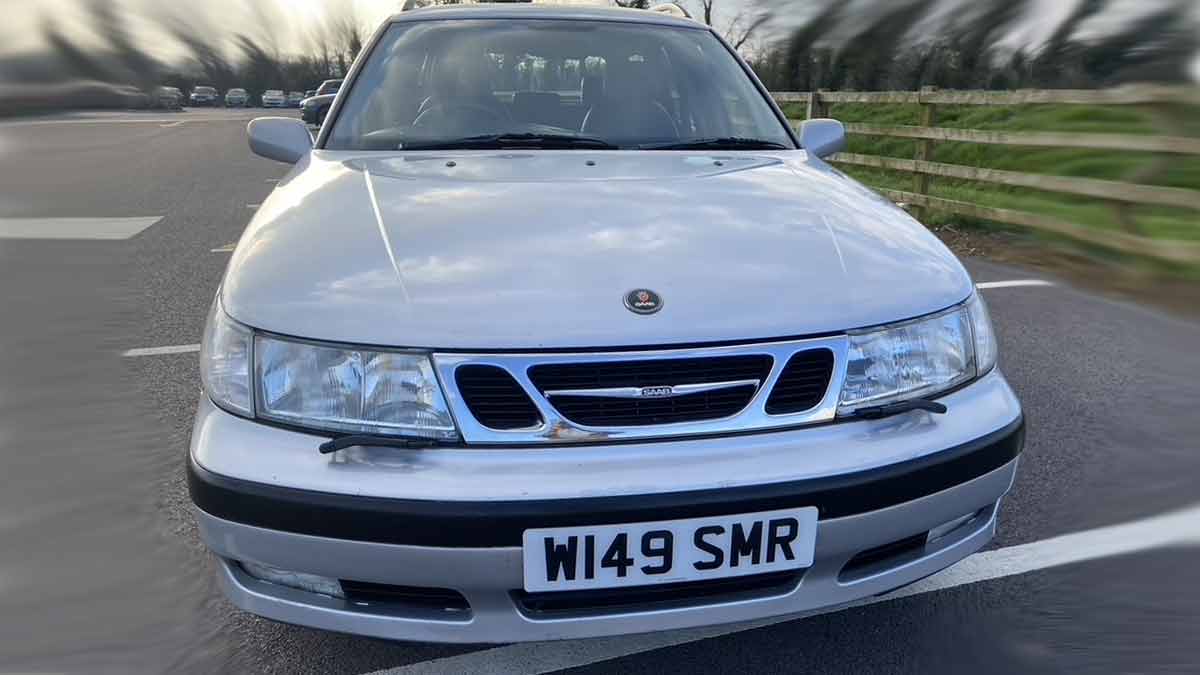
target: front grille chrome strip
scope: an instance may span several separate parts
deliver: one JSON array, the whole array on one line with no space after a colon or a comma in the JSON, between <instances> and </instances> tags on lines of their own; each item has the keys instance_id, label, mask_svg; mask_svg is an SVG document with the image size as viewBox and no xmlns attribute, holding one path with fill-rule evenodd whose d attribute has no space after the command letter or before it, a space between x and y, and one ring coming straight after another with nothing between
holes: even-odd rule
<instances>
[{"instance_id":1,"label":"front grille chrome strip","mask_svg":"<svg viewBox=\"0 0 1200 675\"><path fill-rule=\"evenodd\" d=\"M668 385L664 387L626 387L587 389L548 390L541 393L548 398L562 396L608 398L641 399L667 398L751 386L758 387L761 382L755 378L735 381L674 385Z\"/></svg>"},{"instance_id":2,"label":"front grille chrome strip","mask_svg":"<svg viewBox=\"0 0 1200 675\"><path fill-rule=\"evenodd\" d=\"M641 351L557 353L485 354L435 353L433 361L446 394L447 402L467 444L491 445L530 445L633 440L777 429L831 421L835 418L839 394L845 377L848 341L844 335L825 338L716 347ZM598 389L540 391L529 378L528 371L534 365L615 362L729 356L735 355L770 355L773 359L771 371L764 381L745 380L672 386L672 396L761 384L749 404L735 414L724 418L650 425L607 427L593 427L577 424L563 417L548 400L555 396L589 396L615 398L644 396L642 388L629 387ZM472 414L457 387L455 373L458 367L469 364L494 366L506 370L526 393L541 415L542 423L536 427L508 430L491 429L479 423ZM827 349L832 352L834 361L830 381L821 402L809 410L785 414L768 414L765 409L767 399L791 355L811 349Z\"/></svg>"}]
</instances>

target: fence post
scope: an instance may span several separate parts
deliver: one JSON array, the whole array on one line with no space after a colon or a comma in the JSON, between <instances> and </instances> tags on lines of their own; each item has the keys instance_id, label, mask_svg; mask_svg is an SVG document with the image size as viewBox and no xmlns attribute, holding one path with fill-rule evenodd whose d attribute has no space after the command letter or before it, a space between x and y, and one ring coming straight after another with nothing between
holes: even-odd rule
<instances>
[{"instance_id":1,"label":"fence post","mask_svg":"<svg viewBox=\"0 0 1200 675\"><path fill-rule=\"evenodd\" d=\"M812 90L809 94L808 104L806 110L806 119L812 119L826 116L826 107L821 99L820 94L821 90Z\"/></svg>"},{"instance_id":2,"label":"fence post","mask_svg":"<svg viewBox=\"0 0 1200 675\"><path fill-rule=\"evenodd\" d=\"M924 94L936 92L938 87L927 86L921 88L918 97L920 108L919 124L923 127L932 127L936 122L936 104L925 101ZM934 141L930 139L918 139L916 143L914 157L918 161L929 161L933 158ZM914 173L914 192L921 195L929 195L931 178L928 174ZM927 209L915 204L910 210L914 217L920 220L924 219Z\"/></svg>"}]
</instances>

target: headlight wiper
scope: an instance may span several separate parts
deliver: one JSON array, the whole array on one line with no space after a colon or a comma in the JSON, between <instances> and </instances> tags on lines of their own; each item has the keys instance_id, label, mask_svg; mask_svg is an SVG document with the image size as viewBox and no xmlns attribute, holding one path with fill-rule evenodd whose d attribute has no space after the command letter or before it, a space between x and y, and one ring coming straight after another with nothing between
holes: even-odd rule
<instances>
[{"instance_id":1,"label":"headlight wiper","mask_svg":"<svg viewBox=\"0 0 1200 675\"><path fill-rule=\"evenodd\" d=\"M504 134L489 134L446 140L417 141L402 143L398 149L407 150L485 149L524 148L563 149L619 149L616 145L595 137L567 134L539 133L506 133Z\"/></svg>"},{"instance_id":2,"label":"headlight wiper","mask_svg":"<svg viewBox=\"0 0 1200 675\"><path fill-rule=\"evenodd\" d=\"M318 449L321 454L331 454L347 448L358 446L377 446L410 449L427 449L437 447L451 447L459 445L455 441L417 436L389 436L373 434L351 434L343 436L336 437L321 444Z\"/></svg>"},{"instance_id":3,"label":"headlight wiper","mask_svg":"<svg viewBox=\"0 0 1200 675\"><path fill-rule=\"evenodd\" d=\"M741 137L715 137L713 138L706 138L638 145L639 149L648 150L683 150L698 149L721 150L783 150L789 147L785 145L771 140Z\"/></svg>"},{"instance_id":4,"label":"headlight wiper","mask_svg":"<svg viewBox=\"0 0 1200 675\"><path fill-rule=\"evenodd\" d=\"M944 414L949 409L944 404L930 400L917 398L883 405L860 408L854 411L853 416L864 419L878 419L915 410L922 410L935 414Z\"/></svg>"}]
</instances>

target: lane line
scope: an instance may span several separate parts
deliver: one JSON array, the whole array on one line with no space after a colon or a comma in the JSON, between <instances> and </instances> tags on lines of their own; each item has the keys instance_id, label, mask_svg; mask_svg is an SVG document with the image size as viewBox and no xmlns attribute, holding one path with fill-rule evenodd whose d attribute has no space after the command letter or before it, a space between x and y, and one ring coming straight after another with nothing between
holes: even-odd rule
<instances>
[{"instance_id":1,"label":"lane line","mask_svg":"<svg viewBox=\"0 0 1200 675\"><path fill-rule=\"evenodd\" d=\"M159 222L163 216L116 218L0 218L0 239L40 239L117 240L128 239Z\"/></svg>"},{"instance_id":2,"label":"lane line","mask_svg":"<svg viewBox=\"0 0 1200 675\"><path fill-rule=\"evenodd\" d=\"M254 203L252 204L248 204L247 203L246 208L256 210L261 207L261 203Z\"/></svg>"},{"instance_id":3,"label":"lane line","mask_svg":"<svg viewBox=\"0 0 1200 675\"><path fill-rule=\"evenodd\" d=\"M212 253L230 253L234 251L236 245L235 243L231 243L217 248L210 249Z\"/></svg>"},{"instance_id":4,"label":"lane line","mask_svg":"<svg viewBox=\"0 0 1200 675\"><path fill-rule=\"evenodd\" d=\"M183 121L177 121L172 123L162 124L158 125L162 128L171 128L179 126L185 123Z\"/></svg>"},{"instance_id":5,"label":"lane line","mask_svg":"<svg viewBox=\"0 0 1200 675\"><path fill-rule=\"evenodd\" d=\"M464 674L545 673L592 664L613 659L843 610L1081 562L1174 546L1200 546L1200 508L1200 504L1177 511L1117 525L1101 527L1034 542L974 554L947 570L893 593L833 608L727 626L720 626L652 634L555 642L513 644L376 672L370 675Z\"/></svg>"},{"instance_id":6,"label":"lane line","mask_svg":"<svg viewBox=\"0 0 1200 675\"><path fill-rule=\"evenodd\" d=\"M153 356L175 354L199 352L201 344L188 344L184 345L130 349L122 352L122 356L127 357L134 357Z\"/></svg>"},{"instance_id":7,"label":"lane line","mask_svg":"<svg viewBox=\"0 0 1200 675\"><path fill-rule=\"evenodd\" d=\"M1036 279L1026 279L1022 280L1017 280L999 281L976 283L977 288L984 289L1006 288L1017 287L1035 287L1054 286L1054 282Z\"/></svg>"},{"instance_id":8,"label":"lane line","mask_svg":"<svg viewBox=\"0 0 1200 675\"><path fill-rule=\"evenodd\" d=\"M70 125L105 124L165 124L175 122L204 123L231 122L247 122L253 118L248 116L245 117L190 117L185 120L177 120L169 118L153 118L139 119L117 118L83 118L52 120L20 120L0 122L0 127L35 126Z\"/></svg>"}]
</instances>

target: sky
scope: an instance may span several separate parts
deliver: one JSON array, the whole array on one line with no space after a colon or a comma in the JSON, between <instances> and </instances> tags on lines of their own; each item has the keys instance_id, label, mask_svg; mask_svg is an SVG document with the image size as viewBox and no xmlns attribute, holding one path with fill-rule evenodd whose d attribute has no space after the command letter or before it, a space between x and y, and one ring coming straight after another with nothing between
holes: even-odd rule
<instances>
[{"instance_id":1,"label":"sky","mask_svg":"<svg viewBox=\"0 0 1200 675\"><path fill-rule=\"evenodd\" d=\"M308 38L328 15L350 10L356 13L365 26L372 28L402 5L404 0L200 0L193 2L174 0L103 0L117 3L135 34L160 45L160 50L150 49L155 55L168 60L181 53L151 19L169 16L202 30L228 34L252 26L251 37L282 54L303 53ZM5 20L0 24L0 51L25 51L37 48L41 23L47 18L54 20L71 37L86 36L83 8L92 0L0 0L0 11ZM740 12L752 10L756 3L769 2L781 16L775 35L784 33L788 24L798 23L823 3L812 0L716 0L716 23L719 30ZM1036 44L1047 36L1080 0L1035 0L1029 19L1007 40L1012 46ZM1106 26L1118 25L1158 6L1163 0L1113 0L1113 7L1094 29L1101 30ZM680 0L695 15L699 15L699 0ZM979 0L943 0L943 11L961 4ZM849 7L866 2L879 6L879 0L848 0ZM1199 57L1192 67L1200 80L1200 61ZM1200 18L1200 0L1195 1Z\"/></svg>"}]
</instances>

